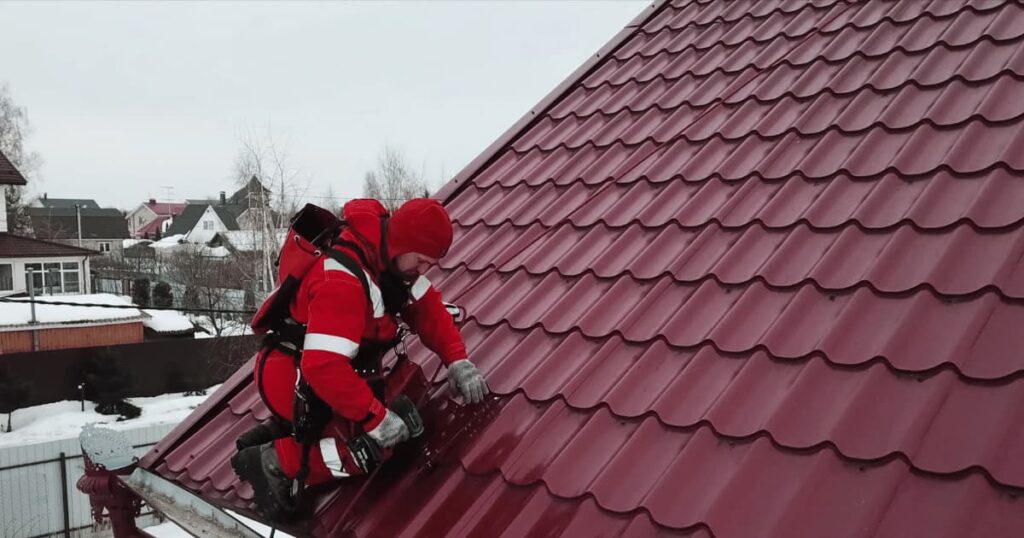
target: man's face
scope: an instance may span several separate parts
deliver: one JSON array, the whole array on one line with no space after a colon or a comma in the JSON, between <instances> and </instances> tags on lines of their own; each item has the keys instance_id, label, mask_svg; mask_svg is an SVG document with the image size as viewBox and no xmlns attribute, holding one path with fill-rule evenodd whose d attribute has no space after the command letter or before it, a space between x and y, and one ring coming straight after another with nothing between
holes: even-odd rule
<instances>
[{"instance_id":1,"label":"man's face","mask_svg":"<svg viewBox=\"0 0 1024 538\"><path fill-rule=\"evenodd\" d=\"M438 263L438 260L415 252L408 252L400 255L394 258L394 264L397 271L405 280L412 281L426 272L429 268Z\"/></svg>"}]
</instances>

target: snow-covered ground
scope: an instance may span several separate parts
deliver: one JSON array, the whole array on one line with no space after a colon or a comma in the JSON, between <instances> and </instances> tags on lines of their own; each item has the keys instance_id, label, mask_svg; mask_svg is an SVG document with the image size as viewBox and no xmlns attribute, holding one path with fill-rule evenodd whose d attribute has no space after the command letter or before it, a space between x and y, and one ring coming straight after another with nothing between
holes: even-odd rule
<instances>
[{"instance_id":1,"label":"snow-covered ground","mask_svg":"<svg viewBox=\"0 0 1024 538\"><path fill-rule=\"evenodd\" d=\"M144 529L156 538L191 538L193 537L172 522L168 521L159 525L152 526ZM233 512L228 511L231 515L263 537L269 537L271 532L270 527L252 520ZM275 537L288 538L292 536L279 530L275 533Z\"/></svg>"},{"instance_id":2,"label":"snow-covered ground","mask_svg":"<svg viewBox=\"0 0 1024 538\"><path fill-rule=\"evenodd\" d=\"M14 431L0 433L0 447L17 446L62 439L77 438L83 426L90 423L102 424L116 430L124 430L156 424L173 424L181 421L208 397L206 396L186 396L182 393L174 393L153 397L127 399L133 404L142 408L142 414L136 419L117 422L117 416L102 415L94 411L95 404L86 400L84 413L79 401L65 401L25 408L14 411L12 421ZM220 385L207 389L207 395L212 394Z\"/></svg>"}]
</instances>

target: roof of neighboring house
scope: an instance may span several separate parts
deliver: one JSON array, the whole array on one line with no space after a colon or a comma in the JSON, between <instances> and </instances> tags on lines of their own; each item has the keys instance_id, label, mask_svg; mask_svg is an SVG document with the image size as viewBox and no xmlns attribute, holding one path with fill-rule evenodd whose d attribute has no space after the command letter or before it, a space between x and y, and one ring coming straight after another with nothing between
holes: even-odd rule
<instances>
[{"instance_id":1,"label":"roof of neighboring house","mask_svg":"<svg viewBox=\"0 0 1024 538\"><path fill-rule=\"evenodd\" d=\"M172 223L168 229L165 235L182 235L190 232L200 220L209 204L188 204L186 208L178 215L173 219Z\"/></svg>"},{"instance_id":2,"label":"roof of neighboring house","mask_svg":"<svg viewBox=\"0 0 1024 538\"><path fill-rule=\"evenodd\" d=\"M184 211L188 204L184 203L158 202L147 202L143 205L150 209L159 216L170 216L177 215Z\"/></svg>"},{"instance_id":3,"label":"roof of neighboring house","mask_svg":"<svg viewBox=\"0 0 1024 538\"><path fill-rule=\"evenodd\" d=\"M28 208L28 212L31 219L34 232L37 237L48 239L73 239L78 237L78 220L77 210L73 208L47 208ZM126 221L120 211L113 209L82 209L81 214L82 239L125 239L130 237Z\"/></svg>"},{"instance_id":4,"label":"roof of neighboring house","mask_svg":"<svg viewBox=\"0 0 1024 538\"><path fill-rule=\"evenodd\" d=\"M236 206L224 206L204 203L202 204L189 204L183 212L174 218L171 225L165 235L181 235L188 234L196 225L200 221L202 216L205 212L207 207L212 207L214 211L229 230L238 230L237 217L244 209Z\"/></svg>"},{"instance_id":5,"label":"roof of neighboring house","mask_svg":"<svg viewBox=\"0 0 1024 538\"><path fill-rule=\"evenodd\" d=\"M251 195L258 195L262 192L263 196L269 196L269 189L263 185L256 176L252 176L245 185L232 194L227 200L227 205L236 205L248 207L248 199ZM257 202L261 197L257 196Z\"/></svg>"},{"instance_id":6,"label":"roof of neighboring house","mask_svg":"<svg viewBox=\"0 0 1024 538\"><path fill-rule=\"evenodd\" d=\"M469 314L461 334L496 396L488 406L459 408L439 385L424 410L430 458L411 444L364 489L362 478L312 497L313 516L298 525L314 536L566 535L765 537L1023 536L1024 524L1024 438L1020 429L1024 383L1024 194L1024 4L997 1L805 2L785 0L733 1L656 3L441 191L455 224L455 245L429 279ZM250 514L251 488L237 481L229 464L236 436L270 415L260 401L248 364L142 460L142 465L214 502ZM417 341L409 355L430 376L438 363Z\"/></svg>"},{"instance_id":7,"label":"roof of neighboring house","mask_svg":"<svg viewBox=\"0 0 1024 538\"><path fill-rule=\"evenodd\" d=\"M230 205L216 205L212 207L228 230L239 230L239 225L236 219L246 210L243 207Z\"/></svg>"},{"instance_id":8,"label":"roof of neighboring house","mask_svg":"<svg viewBox=\"0 0 1024 538\"><path fill-rule=\"evenodd\" d=\"M74 210L76 206L80 206L84 209L90 209L97 210L101 209L97 202L91 199L71 199L42 197L35 200L42 208L65 209L70 209Z\"/></svg>"},{"instance_id":9,"label":"roof of neighboring house","mask_svg":"<svg viewBox=\"0 0 1024 538\"><path fill-rule=\"evenodd\" d=\"M120 323L139 321L146 323L150 316L137 308L108 308L93 306L48 305L47 302L53 301L65 303L94 304L131 307L133 304L113 294L83 294L36 297L34 311L37 324L32 326L90 324L103 322ZM32 308L28 298L7 298L0 309L0 330L14 330L28 326L32 318Z\"/></svg>"},{"instance_id":10,"label":"roof of neighboring house","mask_svg":"<svg viewBox=\"0 0 1024 538\"><path fill-rule=\"evenodd\" d=\"M158 216L157 218L137 230L136 235L143 237L149 235L155 234L161 231L164 222L165 222L171 218L170 216Z\"/></svg>"},{"instance_id":11,"label":"roof of neighboring house","mask_svg":"<svg viewBox=\"0 0 1024 538\"><path fill-rule=\"evenodd\" d=\"M27 183L24 177L4 154L0 151L0 185L24 185Z\"/></svg>"},{"instance_id":12,"label":"roof of neighboring house","mask_svg":"<svg viewBox=\"0 0 1024 538\"><path fill-rule=\"evenodd\" d=\"M0 231L0 259L19 258L54 257L79 257L100 254L92 250L32 238L24 237Z\"/></svg>"}]
</instances>

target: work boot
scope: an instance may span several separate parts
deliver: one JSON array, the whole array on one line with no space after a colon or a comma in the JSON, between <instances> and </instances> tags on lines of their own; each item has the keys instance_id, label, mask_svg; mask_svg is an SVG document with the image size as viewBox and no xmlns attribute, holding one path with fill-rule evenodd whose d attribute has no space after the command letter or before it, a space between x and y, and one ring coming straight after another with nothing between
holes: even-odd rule
<instances>
[{"instance_id":1,"label":"work boot","mask_svg":"<svg viewBox=\"0 0 1024 538\"><path fill-rule=\"evenodd\" d=\"M236 474L244 481L249 482L253 489L254 501L260 514L272 522L284 522L290 517L292 479L288 478L281 469L273 442L260 445L248 447L233 455L231 462Z\"/></svg>"},{"instance_id":2,"label":"work boot","mask_svg":"<svg viewBox=\"0 0 1024 538\"><path fill-rule=\"evenodd\" d=\"M241 451L246 448L260 445L271 442L277 439L289 436L291 432L289 425L275 418L269 420L258 424L254 427L241 435L236 441L237 450Z\"/></svg>"}]
</instances>

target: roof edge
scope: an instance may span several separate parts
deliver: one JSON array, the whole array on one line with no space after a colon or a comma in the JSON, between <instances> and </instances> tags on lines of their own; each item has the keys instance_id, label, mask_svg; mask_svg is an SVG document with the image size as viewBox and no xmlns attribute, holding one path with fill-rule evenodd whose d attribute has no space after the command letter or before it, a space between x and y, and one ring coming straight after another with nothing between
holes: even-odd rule
<instances>
[{"instance_id":1,"label":"roof edge","mask_svg":"<svg viewBox=\"0 0 1024 538\"><path fill-rule=\"evenodd\" d=\"M670 0L655 0L616 34L602 47L529 110L431 197L446 204L464 188L476 174L494 161L501 150L519 135L529 129L537 121L561 98L566 94L575 83L581 80L593 71L597 65L621 46L645 24L665 7L670 4Z\"/></svg>"},{"instance_id":2,"label":"roof edge","mask_svg":"<svg viewBox=\"0 0 1024 538\"><path fill-rule=\"evenodd\" d=\"M68 251L68 255L88 256L102 254L98 251L56 242L33 238L8 232L0 232L0 236L6 235L14 237L18 239L44 244L50 246L56 246ZM29 258L52 257L59 257L66 254L59 254L52 256L25 255L5 256L3 258Z\"/></svg>"}]
</instances>

